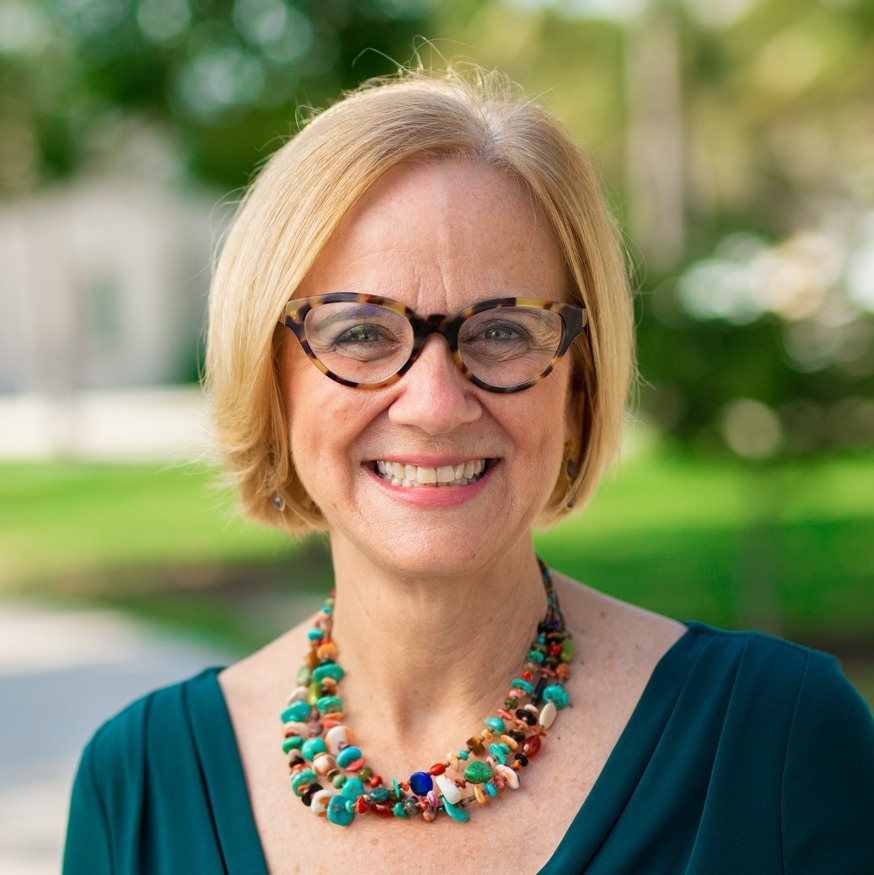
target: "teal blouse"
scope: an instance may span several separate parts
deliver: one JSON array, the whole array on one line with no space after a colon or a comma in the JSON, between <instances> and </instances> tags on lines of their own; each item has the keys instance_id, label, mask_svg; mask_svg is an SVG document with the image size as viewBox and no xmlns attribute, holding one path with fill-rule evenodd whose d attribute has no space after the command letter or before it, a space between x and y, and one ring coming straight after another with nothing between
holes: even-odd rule
<instances>
[{"instance_id":1,"label":"teal blouse","mask_svg":"<svg viewBox=\"0 0 874 875\"><path fill-rule=\"evenodd\" d=\"M833 657L760 634L724 632L695 622L659 663L594 787L540 875L686 873L690 875L757 875L761 873L821 873L825 875L872 875L874 871L874 721L867 706L847 682ZM149 694L103 726L85 749L73 789L64 865L64 875L165 875L199 873L268 875L253 818L233 729L214 668L186 682Z\"/></svg>"}]
</instances>

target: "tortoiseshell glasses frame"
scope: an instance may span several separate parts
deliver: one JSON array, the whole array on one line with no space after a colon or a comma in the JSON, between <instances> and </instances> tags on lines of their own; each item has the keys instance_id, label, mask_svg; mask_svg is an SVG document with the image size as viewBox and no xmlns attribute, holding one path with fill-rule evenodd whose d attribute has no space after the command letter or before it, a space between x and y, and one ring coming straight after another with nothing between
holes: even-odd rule
<instances>
[{"instance_id":1,"label":"tortoiseshell glasses frame","mask_svg":"<svg viewBox=\"0 0 874 875\"><path fill-rule=\"evenodd\" d=\"M525 297L509 297L482 301L454 315L435 314L424 316L391 298L361 293L334 293L288 301L282 324L290 328L315 366L329 378L345 386L373 390L397 382L416 362L428 337L435 333L444 336L459 372L477 387L496 393L511 393L525 390L544 380L555 368L587 323L587 311L579 305ZM484 316L473 324L482 332L465 336L464 327L470 319L496 310L495 320L487 322ZM489 381L471 371L472 366L506 379ZM371 370L375 379L349 379L353 372L358 376ZM329 308L335 304L362 304L364 308ZM342 341L347 348L338 353L337 342ZM318 311L326 315L321 323L316 322ZM337 373L338 365L347 374Z\"/></svg>"}]
</instances>

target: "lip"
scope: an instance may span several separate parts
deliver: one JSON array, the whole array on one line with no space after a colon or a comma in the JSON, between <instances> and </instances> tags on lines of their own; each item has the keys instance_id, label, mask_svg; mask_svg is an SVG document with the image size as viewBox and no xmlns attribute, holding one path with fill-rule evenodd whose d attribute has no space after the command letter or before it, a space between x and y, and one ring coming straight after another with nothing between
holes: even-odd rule
<instances>
[{"instance_id":1,"label":"lip","mask_svg":"<svg viewBox=\"0 0 874 875\"><path fill-rule=\"evenodd\" d=\"M486 457L456 456L452 457L392 456L391 461L423 467L437 467L460 464L478 458L486 458L487 462L485 470L480 478L474 483L462 486L418 487L410 487L394 486L382 479L374 470L374 462L363 463L362 467L374 484L393 499L408 505L425 508L442 508L460 505L476 498L487 486L494 472L500 465L500 461Z\"/></svg>"}]
</instances>

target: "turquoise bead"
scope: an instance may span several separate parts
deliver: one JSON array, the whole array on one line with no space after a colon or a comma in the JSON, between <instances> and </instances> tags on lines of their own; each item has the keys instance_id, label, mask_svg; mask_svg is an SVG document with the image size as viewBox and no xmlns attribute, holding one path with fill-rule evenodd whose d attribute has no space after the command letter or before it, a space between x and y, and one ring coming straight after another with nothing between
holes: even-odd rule
<instances>
[{"instance_id":1,"label":"turquoise bead","mask_svg":"<svg viewBox=\"0 0 874 875\"><path fill-rule=\"evenodd\" d=\"M486 781L483 785L486 791L491 798L495 798L497 795L497 789L491 781Z\"/></svg>"},{"instance_id":2,"label":"turquoise bead","mask_svg":"<svg viewBox=\"0 0 874 875\"><path fill-rule=\"evenodd\" d=\"M393 813L395 817L402 817L406 818L408 815L404 806L404 803L399 801L393 807Z\"/></svg>"},{"instance_id":3,"label":"turquoise bead","mask_svg":"<svg viewBox=\"0 0 874 875\"><path fill-rule=\"evenodd\" d=\"M327 752L326 744L322 738L310 738L303 741L301 748L301 752L306 760L311 761L320 753Z\"/></svg>"},{"instance_id":4,"label":"turquoise bead","mask_svg":"<svg viewBox=\"0 0 874 875\"><path fill-rule=\"evenodd\" d=\"M291 786L296 795L301 796L305 787L313 783L317 783L319 779L316 773L310 770L306 769L294 775L291 780Z\"/></svg>"},{"instance_id":5,"label":"turquoise bead","mask_svg":"<svg viewBox=\"0 0 874 875\"><path fill-rule=\"evenodd\" d=\"M365 792L364 784L357 778L353 777L349 777L343 785L342 788L342 795L353 800L356 799Z\"/></svg>"},{"instance_id":6,"label":"turquoise bead","mask_svg":"<svg viewBox=\"0 0 874 875\"><path fill-rule=\"evenodd\" d=\"M313 628L307 631L307 635L308 639L313 642L320 641L323 637L323 633L321 629L317 628Z\"/></svg>"},{"instance_id":7,"label":"turquoise bead","mask_svg":"<svg viewBox=\"0 0 874 875\"><path fill-rule=\"evenodd\" d=\"M336 663L326 663L315 668L313 672L313 679L320 683L327 677L331 678L336 681L340 681L343 677L345 673L344 669Z\"/></svg>"},{"instance_id":8,"label":"turquoise bead","mask_svg":"<svg viewBox=\"0 0 874 875\"><path fill-rule=\"evenodd\" d=\"M340 751L336 758L337 763L339 767L344 769L357 760L363 758L359 748L355 746L349 746Z\"/></svg>"},{"instance_id":9,"label":"turquoise bead","mask_svg":"<svg viewBox=\"0 0 874 875\"><path fill-rule=\"evenodd\" d=\"M302 742L301 736L290 736L283 741L282 748L283 752L287 754L293 749L300 749Z\"/></svg>"},{"instance_id":10,"label":"turquoise bead","mask_svg":"<svg viewBox=\"0 0 874 875\"><path fill-rule=\"evenodd\" d=\"M392 786L394 797L398 799L402 798L402 791L399 783L396 777L393 776L392 781Z\"/></svg>"},{"instance_id":11,"label":"turquoise bead","mask_svg":"<svg viewBox=\"0 0 874 875\"><path fill-rule=\"evenodd\" d=\"M343 826L347 826L352 823L355 815L354 810L350 806L348 800L341 796L334 795L330 800L327 807L327 819L332 823Z\"/></svg>"},{"instance_id":12,"label":"turquoise bead","mask_svg":"<svg viewBox=\"0 0 874 875\"><path fill-rule=\"evenodd\" d=\"M542 696L543 700L553 703L557 709L561 709L567 706L569 700L568 695L561 685L556 684L546 687L543 691Z\"/></svg>"},{"instance_id":13,"label":"turquoise bead","mask_svg":"<svg viewBox=\"0 0 874 875\"><path fill-rule=\"evenodd\" d=\"M505 729L504 721L496 717L490 717L485 719L485 725L492 731L498 733L503 733Z\"/></svg>"},{"instance_id":14,"label":"turquoise bead","mask_svg":"<svg viewBox=\"0 0 874 875\"><path fill-rule=\"evenodd\" d=\"M281 720L283 723L292 722L306 722L310 716L311 707L307 701L296 701L286 708L281 715Z\"/></svg>"},{"instance_id":15,"label":"turquoise bead","mask_svg":"<svg viewBox=\"0 0 874 875\"><path fill-rule=\"evenodd\" d=\"M458 755L460 759L465 760L469 759L470 753L469 751L465 750L459 750Z\"/></svg>"},{"instance_id":16,"label":"turquoise bead","mask_svg":"<svg viewBox=\"0 0 874 875\"><path fill-rule=\"evenodd\" d=\"M506 754L503 748L507 746L493 743L489 747L489 753L496 761L502 764L506 764Z\"/></svg>"},{"instance_id":17,"label":"turquoise bead","mask_svg":"<svg viewBox=\"0 0 874 875\"><path fill-rule=\"evenodd\" d=\"M544 655L540 650L533 649L528 652L527 659L529 661L537 662L538 664L542 664L544 660Z\"/></svg>"},{"instance_id":18,"label":"turquoise bead","mask_svg":"<svg viewBox=\"0 0 874 875\"><path fill-rule=\"evenodd\" d=\"M323 696L318 699L316 703L317 709L323 714L342 711L342 700L336 696Z\"/></svg>"},{"instance_id":19,"label":"turquoise bead","mask_svg":"<svg viewBox=\"0 0 874 875\"><path fill-rule=\"evenodd\" d=\"M387 787L379 786L370 790L370 794L369 792L370 801L376 803L383 803L389 801L391 794Z\"/></svg>"},{"instance_id":20,"label":"turquoise bead","mask_svg":"<svg viewBox=\"0 0 874 875\"><path fill-rule=\"evenodd\" d=\"M531 695L533 691L533 687L531 683L521 678L516 678L511 683L511 688L523 690L526 694Z\"/></svg>"},{"instance_id":21,"label":"turquoise bead","mask_svg":"<svg viewBox=\"0 0 874 875\"><path fill-rule=\"evenodd\" d=\"M479 761L474 761L467 766L464 770L464 780L473 784L481 784L492 778L493 774L492 770L486 763Z\"/></svg>"},{"instance_id":22,"label":"turquoise bead","mask_svg":"<svg viewBox=\"0 0 874 875\"><path fill-rule=\"evenodd\" d=\"M467 822L469 819L469 814L462 807L454 805L446 800L444 796L443 803L446 813L454 820L460 822Z\"/></svg>"}]
</instances>

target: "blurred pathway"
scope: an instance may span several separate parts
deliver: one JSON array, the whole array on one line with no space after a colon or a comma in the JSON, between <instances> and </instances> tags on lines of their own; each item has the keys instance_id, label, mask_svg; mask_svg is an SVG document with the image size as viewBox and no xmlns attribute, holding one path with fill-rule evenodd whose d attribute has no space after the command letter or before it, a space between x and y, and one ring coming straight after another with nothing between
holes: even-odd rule
<instances>
[{"instance_id":1,"label":"blurred pathway","mask_svg":"<svg viewBox=\"0 0 874 875\"><path fill-rule=\"evenodd\" d=\"M190 676L207 665L226 664L232 657L156 631L112 612L15 603L0 604L0 873L7 875L58 875L70 787L80 751L98 725L138 696L154 688Z\"/></svg>"}]
</instances>

